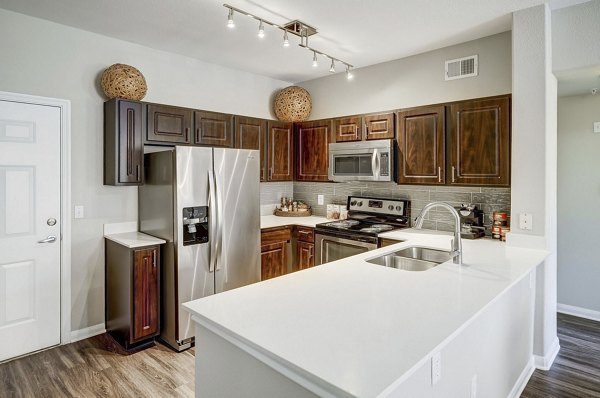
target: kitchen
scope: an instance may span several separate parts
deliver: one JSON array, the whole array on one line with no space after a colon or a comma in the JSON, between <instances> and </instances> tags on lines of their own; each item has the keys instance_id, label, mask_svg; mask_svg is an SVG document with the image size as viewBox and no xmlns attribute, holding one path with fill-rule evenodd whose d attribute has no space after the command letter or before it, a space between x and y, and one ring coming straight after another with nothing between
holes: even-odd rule
<instances>
[{"instance_id":1,"label":"kitchen","mask_svg":"<svg viewBox=\"0 0 600 398\"><path fill-rule=\"evenodd\" d=\"M75 29L2 10L2 46L6 59L3 63L2 90L69 99L72 103L72 205L85 205L85 217L72 219L72 250L70 331L76 331L76 336L87 337L104 331L104 266L103 225L138 220L137 187L103 187L103 117L102 104L105 100L98 86L99 76L106 67L117 62L135 65L148 77L149 91L145 101L232 114L246 115L273 120L270 96L291 82L309 80L301 85L310 92L314 104L311 120L363 114L507 94L512 93L512 166L511 191L496 187L499 197L490 199L490 205L510 205L511 214L534 213L534 230L527 246L546 245L534 236L546 236L545 220L556 220L546 208L546 192L557 192L554 186L546 182L545 153L552 154L551 147L540 152L546 129L539 121L549 112L531 89L533 81L541 81L540 68L518 45L527 41L514 39L520 33L516 18L511 34L502 32L473 41L461 40L454 46L354 71L354 81L349 85L342 74L310 81L314 76L278 80L250 73L229 70L208 63L79 30L98 30L93 27L78 26L76 21L61 23L81 28ZM325 215L325 204L337 202L352 195L387 196L385 191L391 191L393 196L403 189L413 204L428 195L443 201L452 200L451 192L443 189L418 189L414 186L379 183L324 183L291 181L282 183L270 182L261 191L261 196L275 205L282 195L310 202L317 215ZM476 78L444 82L443 78L433 81L444 61L471 54L480 54L480 75ZM554 48L565 71L579 67L573 45ZM254 43L256 26L236 16L238 28L248 30L248 36L236 31L233 40ZM226 10L219 4L213 4L215 10L211 30L225 35ZM574 33L565 26L569 20L568 8L552 11L553 16L564 14L553 34L563 39ZM544 335L536 347L536 354L544 357L552 344L552 337ZM463 192L458 202L486 192ZM573 8L592 8L581 13L593 15L595 2ZM344 104L331 100L331 91L344 98ZM158 43L165 39L150 31L151 39ZM541 321L552 322L552 309ZM20 9L15 11L35 15L35 10ZM324 206L318 205L318 195L324 195ZM268 50L276 51L277 43L270 43ZM324 31L329 23L322 22L317 25ZM284 56L277 52L272 56L279 61ZM39 62L32 59L44 58L42 71ZM546 294L551 302L553 293L551 289ZM140 38L130 37L128 41L139 42ZM295 12L285 11L286 15L295 17ZM581 65L592 62L585 57ZM548 287L554 283L549 274ZM595 33L592 25L584 28ZM199 37L195 43L204 43ZM444 89L452 84L453 90Z\"/></svg>"}]
</instances>

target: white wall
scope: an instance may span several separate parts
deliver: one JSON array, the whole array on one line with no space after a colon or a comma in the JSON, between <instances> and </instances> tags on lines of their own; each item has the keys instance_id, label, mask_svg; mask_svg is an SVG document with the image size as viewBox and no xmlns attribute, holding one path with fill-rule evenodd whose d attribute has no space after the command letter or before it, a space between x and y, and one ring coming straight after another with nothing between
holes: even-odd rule
<instances>
[{"instance_id":1,"label":"white wall","mask_svg":"<svg viewBox=\"0 0 600 398\"><path fill-rule=\"evenodd\" d=\"M298 83L309 91L313 100L313 111L309 119L316 119L346 115L380 111L466 99L511 93L511 32L507 32L409 57L354 70L354 80L348 81L343 73ZM444 61L474 54L479 54L479 76L451 81L444 81Z\"/></svg>"},{"instance_id":2,"label":"white wall","mask_svg":"<svg viewBox=\"0 0 600 398\"><path fill-rule=\"evenodd\" d=\"M72 102L72 204L85 205L85 219L73 220L72 228L72 329L76 330L104 322L104 261L102 227L104 223L137 220L137 187L110 187L102 185L103 109L104 98L99 90L99 77L104 68L116 62L134 65L144 73L149 87L148 96L143 100L260 117L271 118L270 98L275 91L288 83L199 61L194 59L167 53L11 12L0 10L0 90L67 99Z\"/></svg>"},{"instance_id":3,"label":"white wall","mask_svg":"<svg viewBox=\"0 0 600 398\"><path fill-rule=\"evenodd\" d=\"M595 0L574 6L556 10L552 12L552 29L553 67L555 73L592 66L600 64L600 0Z\"/></svg>"},{"instance_id":4,"label":"white wall","mask_svg":"<svg viewBox=\"0 0 600 398\"><path fill-rule=\"evenodd\" d=\"M600 246L600 155L600 134L593 133L593 121L600 121L600 96L586 95L560 98L558 102L558 227L558 303L600 312Z\"/></svg>"}]
</instances>

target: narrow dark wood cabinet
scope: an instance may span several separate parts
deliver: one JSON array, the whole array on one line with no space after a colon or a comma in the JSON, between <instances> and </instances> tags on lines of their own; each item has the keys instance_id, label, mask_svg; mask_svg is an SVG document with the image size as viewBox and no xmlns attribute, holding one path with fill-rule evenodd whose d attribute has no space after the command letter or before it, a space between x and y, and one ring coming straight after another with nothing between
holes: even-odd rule
<instances>
[{"instance_id":1,"label":"narrow dark wood cabinet","mask_svg":"<svg viewBox=\"0 0 600 398\"><path fill-rule=\"evenodd\" d=\"M448 128L448 169L450 184L465 185L510 186L510 96L497 97L457 102L449 105Z\"/></svg>"},{"instance_id":2,"label":"narrow dark wood cabinet","mask_svg":"<svg viewBox=\"0 0 600 398\"><path fill-rule=\"evenodd\" d=\"M445 106L437 106L423 107L400 111L397 116L398 128L398 182L402 184L419 184L442 185L446 183L445 173Z\"/></svg>"},{"instance_id":3,"label":"narrow dark wood cabinet","mask_svg":"<svg viewBox=\"0 0 600 398\"><path fill-rule=\"evenodd\" d=\"M300 270L308 268L313 267L315 263L314 260L314 252L315 248L314 241L314 229L309 227L297 226L296 229L297 242L296 247L296 253L297 269Z\"/></svg>"},{"instance_id":4,"label":"narrow dark wood cabinet","mask_svg":"<svg viewBox=\"0 0 600 398\"><path fill-rule=\"evenodd\" d=\"M362 140L363 136L363 118L360 116L349 116L351 117L338 118L333 120L333 127L335 135L335 142L345 142L358 141Z\"/></svg>"},{"instance_id":5,"label":"narrow dark wood cabinet","mask_svg":"<svg viewBox=\"0 0 600 398\"><path fill-rule=\"evenodd\" d=\"M395 138L395 125L394 120L395 116L393 112L389 113L385 113L368 115L364 115L365 136L366 140L389 139Z\"/></svg>"},{"instance_id":6,"label":"narrow dark wood cabinet","mask_svg":"<svg viewBox=\"0 0 600 398\"><path fill-rule=\"evenodd\" d=\"M328 146L331 141L331 120L323 120L319 121L303 122L295 125L296 133L296 180L301 181L328 181Z\"/></svg>"},{"instance_id":7,"label":"narrow dark wood cabinet","mask_svg":"<svg viewBox=\"0 0 600 398\"><path fill-rule=\"evenodd\" d=\"M106 327L107 332L120 344L127 350L137 349L153 343L153 338L160 333L160 246L149 246L137 248L130 248L110 240L106 239L106 271L105 275Z\"/></svg>"},{"instance_id":8,"label":"narrow dark wood cabinet","mask_svg":"<svg viewBox=\"0 0 600 398\"><path fill-rule=\"evenodd\" d=\"M268 161L267 172L267 181L292 181L294 177L294 144L292 123L269 121L267 129L268 133L267 145L268 145L267 157Z\"/></svg>"},{"instance_id":9,"label":"narrow dark wood cabinet","mask_svg":"<svg viewBox=\"0 0 600 398\"><path fill-rule=\"evenodd\" d=\"M260 181L267 181L267 150L266 146L267 138L267 124L266 120L239 116L235 118L235 137L236 143L235 147L241 149L247 149L260 150Z\"/></svg>"},{"instance_id":10,"label":"narrow dark wood cabinet","mask_svg":"<svg viewBox=\"0 0 600 398\"><path fill-rule=\"evenodd\" d=\"M194 138L194 144L216 146L227 147L234 148L233 129L233 115L212 112L200 111L194 111L194 118L195 131Z\"/></svg>"},{"instance_id":11,"label":"narrow dark wood cabinet","mask_svg":"<svg viewBox=\"0 0 600 398\"><path fill-rule=\"evenodd\" d=\"M143 103L116 99L104 102L104 185L141 185L143 180L143 113L144 107Z\"/></svg>"},{"instance_id":12,"label":"narrow dark wood cabinet","mask_svg":"<svg viewBox=\"0 0 600 398\"><path fill-rule=\"evenodd\" d=\"M155 104L147 104L147 129L146 140L149 144L156 143L166 143L179 145L191 143L192 117L193 111L189 109L171 106Z\"/></svg>"}]
</instances>

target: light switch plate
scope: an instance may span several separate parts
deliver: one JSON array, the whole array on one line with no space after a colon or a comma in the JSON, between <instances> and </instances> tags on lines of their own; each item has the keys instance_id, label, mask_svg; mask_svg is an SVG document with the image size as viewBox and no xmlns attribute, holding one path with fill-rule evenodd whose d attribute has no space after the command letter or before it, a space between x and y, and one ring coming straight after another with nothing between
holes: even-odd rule
<instances>
[{"instance_id":1,"label":"light switch plate","mask_svg":"<svg viewBox=\"0 0 600 398\"><path fill-rule=\"evenodd\" d=\"M600 133L600 122L594 122L593 125L593 129L594 133Z\"/></svg>"},{"instance_id":2,"label":"light switch plate","mask_svg":"<svg viewBox=\"0 0 600 398\"><path fill-rule=\"evenodd\" d=\"M80 219L84 218L84 206L80 205L78 205L74 207L74 218L76 219Z\"/></svg>"}]
</instances>

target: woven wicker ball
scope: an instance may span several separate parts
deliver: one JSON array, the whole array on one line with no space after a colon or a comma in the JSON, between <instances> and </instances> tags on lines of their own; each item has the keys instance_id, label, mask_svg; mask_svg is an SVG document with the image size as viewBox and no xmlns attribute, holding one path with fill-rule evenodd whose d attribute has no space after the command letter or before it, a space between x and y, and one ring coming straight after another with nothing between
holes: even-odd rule
<instances>
[{"instance_id":1,"label":"woven wicker ball","mask_svg":"<svg viewBox=\"0 0 600 398\"><path fill-rule=\"evenodd\" d=\"M147 85L144 77L140 71L134 67L129 65L116 63L109 67L103 72L101 80L101 85L104 92L108 98L120 98L140 101L147 93Z\"/></svg>"},{"instance_id":2,"label":"woven wicker ball","mask_svg":"<svg viewBox=\"0 0 600 398\"><path fill-rule=\"evenodd\" d=\"M282 89L277 95L274 102L274 108L276 116L279 120L289 122L299 122L307 119L312 109L312 103L310 95L304 88L296 86L289 86L289 87Z\"/></svg>"}]
</instances>

